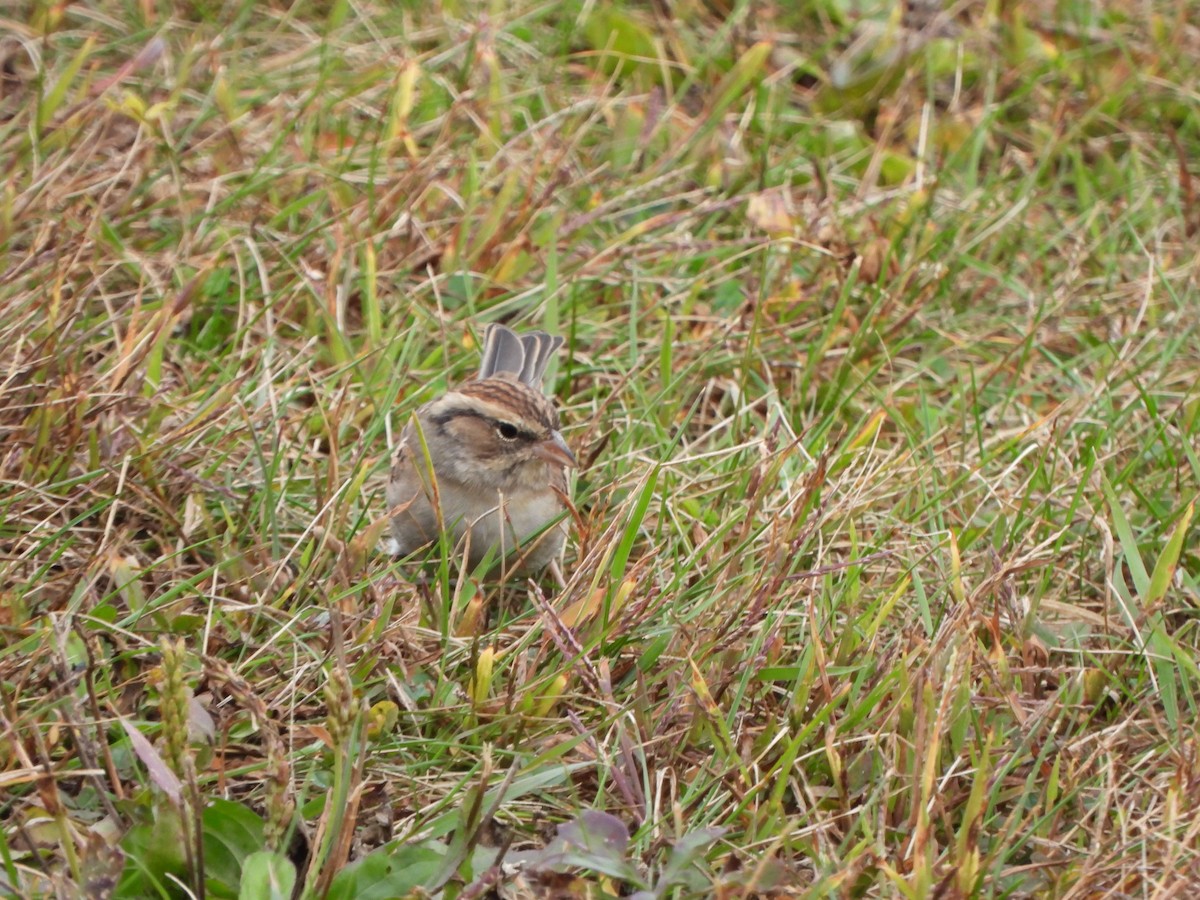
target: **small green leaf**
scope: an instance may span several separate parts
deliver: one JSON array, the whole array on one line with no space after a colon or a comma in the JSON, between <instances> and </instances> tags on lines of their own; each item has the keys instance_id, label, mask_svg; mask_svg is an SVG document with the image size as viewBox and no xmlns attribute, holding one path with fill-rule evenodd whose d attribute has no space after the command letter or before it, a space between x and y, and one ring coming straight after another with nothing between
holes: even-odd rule
<instances>
[{"instance_id":1,"label":"small green leaf","mask_svg":"<svg viewBox=\"0 0 1200 900\"><path fill-rule=\"evenodd\" d=\"M239 900L290 900L297 876L294 864L282 854L265 851L258 851L247 857L244 863L238 896Z\"/></svg>"},{"instance_id":2,"label":"small green leaf","mask_svg":"<svg viewBox=\"0 0 1200 900\"><path fill-rule=\"evenodd\" d=\"M446 856L447 848L436 842L426 842L418 845L406 845L395 848L384 847L345 867L333 879L326 900L390 900L408 895L416 889L431 886Z\"/></svg>"},{"instance_id":3,"label":"small green leaf","mask_svg":"<svg viewBox=\"0 0 1200 900\"><path fill-rule=\"evenodd\" d=\"M1131 528L1113 488L1106 477L1102 476L1102 490L1108 502L1114 530L1117 534L1130 572L1133 579L1136 592L1144 598L1147 594L1150 581Z\"/></svg>"},{"instance_id":4,"label":"small green leaf","mask_svg":"<svg viewBox=\"0 0 1200 900\"><path fill-rule=\"evenodd\" d=\"M546 849L534 855L531 867L536 870L564 873L574 868L583 868L633 884L640 884L640 877L627 856L629 833L623 822L617 817L599 810L585 810L577 818L559 826L556 838Z\"/></svg>"},{"instance_id":5,"label":"small green leaf","mask_svg":"<svg viewBox=\"0 0 1200 900\"><path fill-rule=\"evenodd\" d=\"M53 86L42 100L37 113L37 124L39 129L46 127L64 101L67 93L83 65L89 56L95 44L95 37L89 37L80 48Z\"/></svg>"},{"instance_id":6,"label":"small green leaf","mask_svg":"<svg viewBox=\"0 0 1200 900\"><path fill-rule=\"evenodd\" d=\"M223 799L209 801L203 813L203 830L206 888L212 896L238 896L239 885L243 882L245 864L249 857L263 851L264 844L262 819L243 804Z\"/></svg>"},{"instance_id":7,"label":"small green leaf","mask_svg":"<svg viewBox=\"0 0 1200 900\"><path fill-rule=\"evenodd\" d=\"M729 106L751 86L761 81L761 74L773 48L773 43L768 41L759 41L746 50L722 80L715 91L716 99L709 114L710 120L721 116Z\"/></svg>"},{"instance_id":8,"label":"small green leaf","mask_svg":"<svg viewBox=\"0 0 1200 900\"><path fill-rule=\"evenodd\" d=\"M600 68L606 75L615 76L622 81L635 80L645 82L642 86L647 88L661 82L660 56L652 32L635 17L606 5L598 5L598 9L588 18L584 30L587 40L600 55Z\"/></svg>"},{"instance_id":9,"label":"small green leaf","mask_svg":"<svg viewBox=\"0 0 1200 900\"><path fill-rule=\"evenodd\" d=\"M121 840L120 847L126 854L125 870L114 894L115 898L143 898L165 893L164 885L170 883L171 876L186 881L186 866L184 852L184 833L177 808L167 803L160 803L150 811L154 820L132 827Z\"/></svg>"},{"instance_id":10,"label":"small green leaf","mask_svg":"<svg viewBox=\"0 0 1200 900\"><path fill-rule=\"evenodd\" d=\"M688 832L674 845L668 857L666 865L656 885L660 893L665 889L684 882L687 870L707 852L708 848L724 835L728 829L719 827L711 827Z\"/></svg>"},{"instance_id":11,"label":"small green leaf","mask_svg":"<svg viewBox=\"0 0 1200 900\"><path fill-rule=\"evenodd\" d=\"M642 486L638 499L626 525L622 538L614 554L610 570L613 581L620 581L624 577L629 556L655 491L660 469L656 467L650 472Z\"/></svg>"},{"instance_id":12,"label":"small green leaf","mask_svg":"<svg viewBox=\"0 0 1200 900\"><path fill-rule=\"evenodd\" d=\"M1164 598L1173 578L1183 547L1184 540L1194 514L1195 501L1193 500L1176 523L1168 542L1159 556L1149 581L1148 591L1144 598L1145 607L1149 608L1158 603Z\"/></svg>"}]
</instances>

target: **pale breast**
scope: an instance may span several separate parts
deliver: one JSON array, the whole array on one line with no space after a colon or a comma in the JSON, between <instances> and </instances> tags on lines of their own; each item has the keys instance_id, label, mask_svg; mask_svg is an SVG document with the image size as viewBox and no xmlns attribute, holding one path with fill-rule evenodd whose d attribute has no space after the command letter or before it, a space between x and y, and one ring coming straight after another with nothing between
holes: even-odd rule
<instances>
[{"instance_id":1,"label":"pale breast","mask_svg":"<svg viewBox=\"0 0 1200 900\"><path fill-rule=\"evenodd\" d=\"M561 516L563 507L557 495L543 485L535 490L518 490L503 498L504 510L500 510L501 495L440 478L437 493L442 510L442 521L461 552L466 532L471 530L468 564L475 567L495 547L494 558L517 556L520 560L519 570L540 570L559 556L565 543L567 524L562 520L547 530L548 524ZM434 541L438 532L438 519L430 499L431 490L419 476L403 444L395 459L386 491L389 508L393 509L392 530L400 555L409 555Z\"/></svg>"},{"instance_id":2,"label":"pale breast","mask_svg":"<svg viewBox=\"0 0 1200 900\"><path fill-rule=\"evenodd\" d=\"M565 541L567 526L564 520L547 529L547 525L562 515L563 507L557 496L544 490L536 492L518 492L509 497L493 496L489 501L477 493L463 491L455 486L449 486L440 493L446 524L453 523L455 541L460 542L469 527L471 531L469 561L472 566L476 565L495 547L498 555L517 556L522 560L521 569L537 570L546 566L560 554ZM499 509L502 498L505 507Z\"/></svg>"}]
</instances>

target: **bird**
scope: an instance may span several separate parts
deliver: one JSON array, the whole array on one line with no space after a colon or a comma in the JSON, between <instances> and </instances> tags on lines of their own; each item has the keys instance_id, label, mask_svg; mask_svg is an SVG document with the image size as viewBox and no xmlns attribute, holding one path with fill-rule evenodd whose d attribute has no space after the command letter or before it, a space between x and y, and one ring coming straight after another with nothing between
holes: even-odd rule
<instances>
[{"instance_id":1,"label":"bird","mask_svg":"<svg viewBox=\"0 0 1200 900\"><path fill-rule=\"evenodd\" d=\"M564 341L541 330L519 335L502 324L490 324L485 331L479 375L420 407L404 428L392 462L386 495L397 554L407 557L434 543L443 532L451 537L459 558L465 558L472 572L488 557L506 573L535 574L549 567L562 584L559 562L566 541L567 470L578 462L562 435L557 405L543 391L542 381L548 364Z\"/></svg>"}]
</instances>

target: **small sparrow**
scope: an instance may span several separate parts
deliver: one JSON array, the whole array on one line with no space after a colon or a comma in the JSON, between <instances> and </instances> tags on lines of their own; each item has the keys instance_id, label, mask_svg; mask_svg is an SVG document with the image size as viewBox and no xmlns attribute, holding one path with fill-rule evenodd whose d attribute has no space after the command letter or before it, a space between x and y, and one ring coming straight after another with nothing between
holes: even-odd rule
<instances>
[{"instance_id":1,"label":"small sparrow","mask_svg":"<svg viewBox=\"0 0 1200 900\"><path fill-rule=\"evenodd\" d=\"M566 492L566 468L577 464L561 434L557 409L541 388L544 371L563 340L539 331L519 337L504 325L492 324L485 331L482 363L477 378L419 408L404 430L392 466L386 496L392 512L392 530L400 555L408 555L434 541L444 529L473 568L492 550L508 571L535 572L550 566L561 581L557 565L566 538L567 524L562 517Z\"/></svg>"}]
</instances>

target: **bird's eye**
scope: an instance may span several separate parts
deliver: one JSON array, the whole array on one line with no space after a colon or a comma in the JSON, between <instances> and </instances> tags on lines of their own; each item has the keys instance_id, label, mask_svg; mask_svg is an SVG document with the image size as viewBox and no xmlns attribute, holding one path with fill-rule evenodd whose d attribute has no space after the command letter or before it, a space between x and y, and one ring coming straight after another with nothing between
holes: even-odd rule
<instances>
[{"instance_id":1,"label":"bird's eye","mask_svg":"<svg viewBox=\"0 0 1200 900\"><path fill-rule=\"evenodd\" d=\"M506 440L515 440L518 436L519 431L516 425L508 422L500 422L497 427L497 431L500 437Z\"/></svg>"}]
</instances>

